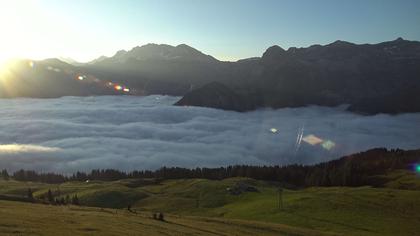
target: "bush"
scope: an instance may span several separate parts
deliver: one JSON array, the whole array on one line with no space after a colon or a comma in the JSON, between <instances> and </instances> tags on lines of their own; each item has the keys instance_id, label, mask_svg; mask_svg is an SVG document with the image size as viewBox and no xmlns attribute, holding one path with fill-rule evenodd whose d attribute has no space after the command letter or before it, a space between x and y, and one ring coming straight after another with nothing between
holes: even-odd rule
<instances>
[{"instance_id":1,"label":"bush","mask_svg":"<svg viewBox=\"0 0 420 236\"><path fill-rule=\"evenodd\" d=\"M163 221L164 221L164 217L163 213L159 213L158 218L158 220Z\"/></svg>"}]
</instances>

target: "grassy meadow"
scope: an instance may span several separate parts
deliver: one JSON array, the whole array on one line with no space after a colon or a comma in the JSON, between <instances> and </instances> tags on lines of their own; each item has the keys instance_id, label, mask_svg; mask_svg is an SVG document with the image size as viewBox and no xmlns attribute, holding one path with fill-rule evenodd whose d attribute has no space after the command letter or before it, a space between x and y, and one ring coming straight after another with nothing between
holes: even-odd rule
<instances>
[{"instance_id":1,"label":"grassy meadow","mask_svg":"<svg viewBox=\"0 0 420 236\"><path fill-rule=\"evenodd\" d=\"M382 177L389 178L388 188L356 187L315 187L303 189L284 189L279 197L279 183L261 181L245 178L233 178L222 180L188 179L159 181L151 180L126 179L112 182L91 181L87 182L68 182L61 184L51 184L0 180L0 199L9 200L0 202L0 232L6 234L53 234L64 228L67 233L106 234L118 234L123 233L134 235L142 234L155 235L310 235L332 234L337 235L416 235L420 230L420 201L419 180L416 175L399 171ZM38 199L51 190L55 197L61 197L77 195L82 206L56 206L38 203L25 203L28 188L32 189L34 197ZM152 219L152 212L164 212L166 221L162 222ZM129 204L133 211L126 210ZM240 192L231 192L236 188Z\"/></svg>"}]
</instances>

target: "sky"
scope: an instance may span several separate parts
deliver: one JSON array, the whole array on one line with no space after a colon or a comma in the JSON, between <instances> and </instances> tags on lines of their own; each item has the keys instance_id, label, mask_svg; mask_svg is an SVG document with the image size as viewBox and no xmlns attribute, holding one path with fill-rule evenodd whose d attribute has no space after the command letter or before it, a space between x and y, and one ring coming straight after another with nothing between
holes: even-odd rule
<instances>
[{"instance_id":1,"label":"sky","mask_svg":"<svg viewBox=\"0 0 420 236\"><path fill-rule=\"evenodd\" d=\"M375 43L392 40L401 37L411 40L420 40L420 1L408 0L356 0L348 1L326 0L214 0L210 1L198 0L21 0L0 0L0 62L10 58L22 58L41 59L53 57L67 57L83 62L89 61L102 55L111 56L121 49L129 50L134 47L150 43L163 43L173 45L184 43L221 60L233 61L244 58L259 56L270 46L278 45L286 49L290 47L305 47L315 44L328 44L338 39L358 43Z\"/></svg>"}]
</instances>

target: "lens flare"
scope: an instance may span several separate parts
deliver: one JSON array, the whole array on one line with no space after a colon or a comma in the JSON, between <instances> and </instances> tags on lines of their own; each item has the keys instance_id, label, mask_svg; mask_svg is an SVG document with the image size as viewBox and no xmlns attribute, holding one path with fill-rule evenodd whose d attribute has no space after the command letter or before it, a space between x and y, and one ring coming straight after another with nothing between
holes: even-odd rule
<instances>
[{"instance_id":1,"label":"lens flare","mask_svg":"<svg viewBox=\"0 0 420 236\"><path fill-rule=\"evenodd\" d=\"M118 85L114 86L115 90L118 90L119 91L123 89L122 86Z\"/></svg>"},{"instance_id":2,"label":"lens flare","mask_svg":"<svg viewBox=\"0 0 420 236\"><path fill-rule=\"evenodd\" d=\"M308 135L302 138L302 142L303 141L309 144L314 146L318 144L323 142L324 141L320 138L312 134Z\"/></svg>"},{"instance_id":3,"label":"lens flare","mask_svg":"<svg viewBox=\"0 0 420 236\"><path fill-rule=\"evenodd\" d=\"M295 154L296 154L300 147L303 136L305 126L304 128L304 123L301 128L299 130L297 134L297 136L295 146Z\"/></svg>"},{"instance_id":4,"label":"lens flare","mask_svg":"<svg viewBox=\"0 0 420 236\"><path fill-rule=\"evenodd\" d=\"M416 172L420 174L420 164L417 164L415 167Z\"/></svg>"},{"instance_id":5,"label":"lens flare","mask_svg":"<svg viewBox=\"0 0 420 236\"><path fill-rule=\"evenodd\" d=\"M333 149L334 148L336 144L332 141L331 140L328 140L324 141L321 145L324 149L329 150Z\"/></svg>"},{"instance_id":6,"label":"lens flare","mask_svg":"<svg viewBox=\"0 0 420 236\"><path fill-rule=\"evenodd\" d=\"M77 79L81 81L85 80L84 79L84 77L82 76L78 76Z\"/></svg>"}]
</instances>

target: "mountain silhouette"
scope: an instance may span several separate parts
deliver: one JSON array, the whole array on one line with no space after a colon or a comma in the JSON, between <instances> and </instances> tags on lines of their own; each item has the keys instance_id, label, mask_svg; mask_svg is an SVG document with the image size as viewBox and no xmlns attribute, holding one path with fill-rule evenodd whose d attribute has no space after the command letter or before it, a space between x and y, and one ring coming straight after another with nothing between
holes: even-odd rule
<instances>
[{"instance_id":1,"label":"mountain silhouette","mask_svg":"<svg viewBox=\"0 0 420 236\"><path fill-rule=\"evenodd\" d=\"M232 110L240 111L245 107L252 109L263 107L281 108L286 107L296 107L312 105L336 106L342 104L350 104L349 110L367 114L383 113L420 112L420 100L416 94L420 94L420 42L409 41L398 38L397 40L376 44L368 44L358 45L343 41L336 41L325 46L315 45L305 48L291 48L285 50L278 46L273 46L267 49L260 60L249 62L248 67L260 68L260 73L242 87L239 78L234 84L224 83L234 88L235 96L241 96L245 104L241 104L238 108L232 107ZM182 105L193 105L198 106L202 105L187 94Z\"/></svg>"},{"instance_id":2,"label":"mountain silhouette","mask_svg":"<svg viewBox=\"0 0 420 236\"><path fill-rule=\"evenodd\" d=\"M314 45L304 48L291 47L286 50L276 45L268 48L261 57L256 57L230 62L220 61L185 44L174 46L163 44L149 44L133 48L129 51L121 50L111 57L101 57L88 63L72 65L56 59L37 61L23 60L15 63L3 81L13 81L0 84L0 97L41 97L80 96L114 94L147 95L152 94L166 94L186 97L179 104L185 105L206 106L241 111L265 107L279 108L312 105L336 106L342 104L349 104L349 110L357 112L373 114L381 113L420 112L420 79L420 42L399 38L393 41L374 44L356 44L339 40L326 45ZM216 98L225 101L235 98L227 107L225 102L220 107L212 100ZM79 80L80 75L89 79ZM126 92L121 92L123 88L127 88ZM208 94L207 98L199 94ZM30 62L36 66L29 67ZM120 86L118 91L114 85ZM225 95L227 100L221 99Z\"/></svg>"}]
</instances>

